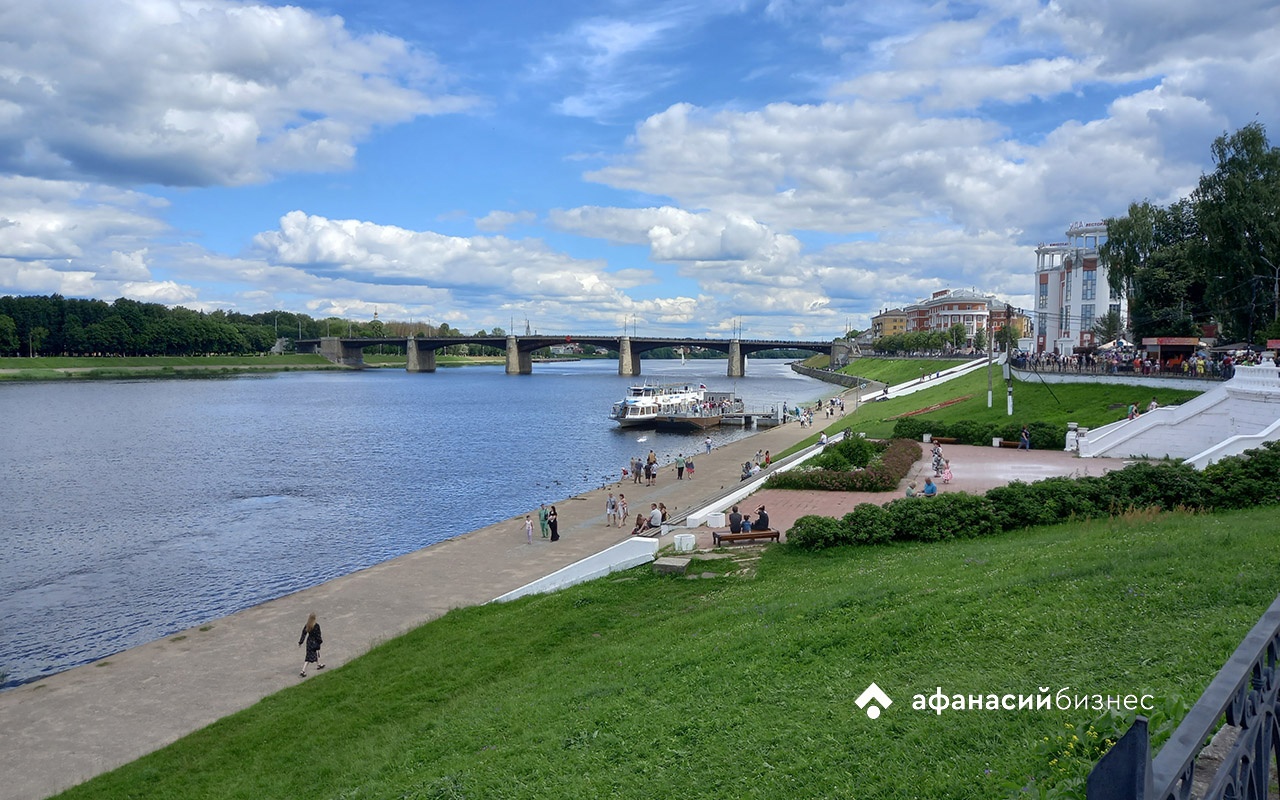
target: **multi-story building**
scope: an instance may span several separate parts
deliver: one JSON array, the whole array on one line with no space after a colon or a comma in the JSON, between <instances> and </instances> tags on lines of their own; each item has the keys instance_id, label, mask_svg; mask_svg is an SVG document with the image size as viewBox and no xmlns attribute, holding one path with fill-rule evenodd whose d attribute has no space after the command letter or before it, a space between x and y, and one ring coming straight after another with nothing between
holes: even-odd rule
<instances>
[{"instance_id":1,"label":"multi-story building","mask_svg":"<svg viewBox=\"0 0 1280 800\"><path fill-rule=\"evenodd\" d=\"M907 314L901 309L896 308L885 310L871 318L872 327L871 332L873 340L891 335L905 333L907 329Z\"/></svg>"},{"instance_id":2,"label":"multi-story building","mask_svg":"<svg viewBox=\"0 0 1280 800\"><path fill-rule=\"evenodd\" d=\"M1127 305L1121 294L1112 292L1105 266L1098 259L1098 247L1106 241L1107 230L1104 222L1075 222L1067 229L1065 241L1039 245L1036 250L1037 260L1034 297L1034 339L1036 352L1056 351L1068 355L1078 347L1098 346L1092 330L1099 318L1112 311L1120 315L1122 322L1127 321Z\"/></svg>"},{"instance_id":3,"label":"multi-story building","mask_svg":"<svg viewBox=\"0 0 1280 800\"><path fill-rule=\"evenodd\" d=\"M933 293L928 299L906 307L908 331L945 331L958 324L964 326L967 337L971 341L978 330L989 331L992 307L1003 308L1004 303L989 295L985 295L969 289L945 289Z\"/></svg>"},{"instance_id":4,"label":"multi-story building","mask_svg":"<svg viewBox=\"0 0 1280 800\"><path fill-rule=\"evenodd\" d=\"M873 339L898 333L925 331L946 331L958 324L964 327L970 345L978 331L994 333L999 331L1007 324L1017 330L1020 337L1026 335L1029 319L1022 311L995 297L969 289L946 289L935 292L928 298L904 308L886 310L871 318Z\"/></svg>"}]
</instances>

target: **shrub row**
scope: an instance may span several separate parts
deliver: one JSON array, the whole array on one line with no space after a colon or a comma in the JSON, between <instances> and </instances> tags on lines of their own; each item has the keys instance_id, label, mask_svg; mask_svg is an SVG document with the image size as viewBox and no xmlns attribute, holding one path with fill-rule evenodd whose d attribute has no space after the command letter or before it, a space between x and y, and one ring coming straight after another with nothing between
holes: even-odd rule
<instances>
[{"instance_id":1,"label":"shrub row","mask_svg":"<svg viewBox=\"0 0 1280 800\"><path fill-rule=\"evenodd\" d=\"M904 417L896 420L892 436L920 441L924 433L931 433L933 437L945 437L954 438L961 444L987 446L997 437L1009 441L1019 441L1022 425L1015 423L1002 424L984 423L972 420L964 420L948 423L920 417ZM1061 449L1065 441L1066 426L1037 421L1028 424L1032 447L1036 449Z\"/></svg>"},{"instance_id":2,"label":"shrub row","mask_svg":"<svg viewBox=\"0 0 1280 800\"><path fill-rule=\"evenodd\" d=\"M1102 518L1140 509L1213 511L1280 504L1280 442L1270 442L1259 448L1219 462L1200 472L1182 463L1134 464L1098 477L1052 478L1032 483L1017 482L988 491L984 497L951 491L930 499L902 498L880 506L862 503L840 519L811 515L799 518L787 533L788 543L810 550L849 544L872 544L893 541L928 541L985 536L1006 531L1079 519Z\"/></svg>"},{"instance_id":3,"label":"shrub row","mask_svg":"<svg viewBox=\"0 0 1280 800\"><path fill-rule=\"evenodd\" d=\"M878 459L869 463L865 469L854 471L846 469L794 469L776 474L768 478L763 487L769 489L786 489L871 492L892 491L921 456L921 446L918 442L895 438L889 442ZM867 441L855 437L854 441Z\"/></svg>"}]
</instances>

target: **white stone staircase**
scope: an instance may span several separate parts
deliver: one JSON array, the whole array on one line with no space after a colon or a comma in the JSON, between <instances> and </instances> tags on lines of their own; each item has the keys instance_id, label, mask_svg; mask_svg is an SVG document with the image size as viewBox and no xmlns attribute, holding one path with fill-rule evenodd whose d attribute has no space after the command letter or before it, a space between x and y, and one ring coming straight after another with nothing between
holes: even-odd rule
<instances>
[{"instance_id":1,"label":"white stone staircase","mask_svg":"<svg viewBox=\"0 0 1280 800\"><path fill-rule=\"evenodd\" d=\"M1081 457L1166 457L1183 459L1200 468L1223 458L1280 438L1280 371L1272 361L1255 367L1238 366L1232 379L1182 405L1159 408L1131 420L1123 420L1091 431L1077 439Z\"/></svg>"}]
</instances>

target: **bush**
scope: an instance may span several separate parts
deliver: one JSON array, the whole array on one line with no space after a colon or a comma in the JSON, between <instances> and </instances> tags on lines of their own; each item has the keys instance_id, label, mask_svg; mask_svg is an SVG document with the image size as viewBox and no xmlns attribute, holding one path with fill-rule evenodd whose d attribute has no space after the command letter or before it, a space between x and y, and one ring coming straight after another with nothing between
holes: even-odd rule
<instances>
[{"instance_id":1,"label":"bush","mask_svg":"<svg viewBox=\"0 0 1280 800\"><path fill-rule=\"evenodd\" d=\"M1180 463L1158 464L1134 463L1121 470L1109 472L1100 479L1108 486L1108 493L1121 507L1109 509L1114 513L1131 508L1156 508L1162 510L1171 510L1179 507L1202 508L1210 495L1204 475L1188 465Z\"/></svg>"},{"instance_id":2,"label":"bush","mask_svg":"<svg viewBox=\"0 0 1280 800\"><path fill-rule=\"evenodd\" d=\"M944 493L932 498L904 498L892 501L884 506L896 540L938 541L959 538L971 538L991 535L999 531L992 505L985 497L959 493Z\"/></svg>"},{"instance_id":3,"label":"bush","mask_svg":"<svg viewBox=\"0 0 1280 800\"><path fill-rule=\"evenodd\" d=\"M847 433L844 438L825 447L823 453L813 459L811 463L818 468L825 469L846 471L856 468L864 468L878 455L886 449L886 445Z\"/></svg>"},{"instance_id":4,"label":"bush","mask_svg":"<svg viewBox=\"0 0 1280 800\"><path fill-rule=\"evenodd\" d=\"M921 451L919 443L896 439L891 441L884 448L879 460L871 464L865 469L857 471L822 469L795 469L771 475L765 482L764 488L769 489L880 492L893 490L920 457Z\"/></svg>"},{"instance_id":5,"label":"bush","mask_svg":"<svg viewBox=\"0 0 1280 800\"><path fill-rule=\"evenodd\" d=\"M960 444L985 446L989 445L993 436L991 425L971 420L960 420L949 426L949 431L946 435L956 438Z\"/></svg>"},{"instance_id":6,"label":"bush","mask_svg":"<svg viewBox=\"0 0 1280 800\"><path fill-rule=\"evenodd\" d=\"M816 550L850 543L848 528L839 520L818 515L805 515L796 520L786 534L788 543L804 549Z\"/></svg>"},{"instance_id":7,"label":"bush","mask_svg":"<svg viewBox=\"0 0 1280 800\"><path fill-rule=\"evenodd\" d=\"M879 544L892 540L894 530L888 512L882 506L871 503L861 503L843 517L842 521L848 530L849 540L854 543Z\"/></svg>"},{"instance_id":8,"label":"bush","mask_svg":"<svg viewBox=\"0 0 1280 800\"><path fill-rule=\"evenodd\" d=\"M904 417L896 420L891 437L920 441L924 433L929 432L942 436L938 429L946 427L942 424L930 422L917 417Z\"/></svg>"},{"instance_id":9,"label":"bush","mask_svg":"<svg viewBox=\"0 0 1280 800\"><path fill-rule=\"evenodd\" d=\"M1253 506L1280 504L1280 484L1275 477L1280 474L1280 442L1266 442L1261 448L1250 450L1239 456L1224 459L1206 468L1202 473L1211 507L1224 509L1248 508Z\"/></svg>"}]
</instances>

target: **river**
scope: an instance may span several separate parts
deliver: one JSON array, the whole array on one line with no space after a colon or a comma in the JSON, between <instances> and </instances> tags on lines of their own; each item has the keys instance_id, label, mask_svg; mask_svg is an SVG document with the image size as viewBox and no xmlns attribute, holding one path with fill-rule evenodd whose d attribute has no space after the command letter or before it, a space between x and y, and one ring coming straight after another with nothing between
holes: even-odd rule
<instances>
[{"instance_id":1,"label":"river","mask_svg":"<svg viewBox=\"0 0 1280 800\"><path fill-rule=\"evenodd\" d=\"M533 375L507 376L502 367L472 366L416 375L390 369L349 372L294 372L224 378L0 384L0 411L6 427L0 461L0 680L7 688L64 670L308 587L616 480L628 458L654 449L663 463L699 447L704 435L618 429L606 414L634 380L618 376L615 360L535 363ZM746 378L727 379L724 360L643 361L644 380L705 382L710 390L738 392L752 409L810 402L835 388L792 372L783 361L751 360ZM750 434L727 426L709 433L717 444Z\"/></svg>"}]
</instances>

